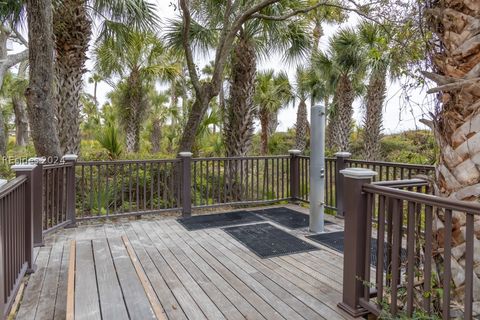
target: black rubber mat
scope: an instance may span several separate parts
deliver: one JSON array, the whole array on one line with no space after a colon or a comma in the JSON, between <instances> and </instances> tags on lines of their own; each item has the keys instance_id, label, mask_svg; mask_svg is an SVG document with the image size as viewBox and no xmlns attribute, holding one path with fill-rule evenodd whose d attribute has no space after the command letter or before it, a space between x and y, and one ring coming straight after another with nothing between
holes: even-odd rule
<instances>
[{"instance_id":1,"label":"black rubber mat","mask_svg":"<svg viewBox=\"0 0 480 320\"><path fill-rule=\"evenodd\" d=\"M263 223L261 224L257 224L225 228L223 230L243 244L253 252L262 258L266 258L292 254L314 250L318 250L318 248L284 231L279 229L268 223Z\"/></svg>"},{"instance_id":2,"label":"black rubber mat","mask_svg":"<svg viewBox=\"0 0 480 320\"><path fill-rule=\"evenodd\" d=\"M209 215L203 215L180 218L177 221L181 224L188 230L197 230L211 228L216 228L237 225L241 224L258 222L265 221L262 218L250 212L246 211L235 211L225 213Z\"/></svg>"},{"instance_id":3,"label":"black rubber mat","mask_svg":"<svg viewBox=\"0 0 480 320\"><path fill-rule=\"evenodd\" d=\"M344 231L338 231L340 232L325 233L308 236L306 237L316 242L343 253L344 251ZM373 238L371 240L371 266L377 266L377 239ZM405 263L407 256L407 252L403 247L401 250L401 261ZM385 249L384 256L384 271L387 267L387 263L386 259L387 253ZM387 248L386 242L383 248Z\"/></svg>"},{"instance_id":4,"label":"black rubber mat","mask_svg":"<svg viewBox=\"0 0 480 320\"><path fill-rule=\"evenodd\" d=\"M309 215L304 214L294 210L284 207L277 208L270 208L261 210L251 211L273 221L281 225L291 229L304 228L309 226ZM332 222L325 220L325 225L332 224Z\"/></svg>"}]
</instances>

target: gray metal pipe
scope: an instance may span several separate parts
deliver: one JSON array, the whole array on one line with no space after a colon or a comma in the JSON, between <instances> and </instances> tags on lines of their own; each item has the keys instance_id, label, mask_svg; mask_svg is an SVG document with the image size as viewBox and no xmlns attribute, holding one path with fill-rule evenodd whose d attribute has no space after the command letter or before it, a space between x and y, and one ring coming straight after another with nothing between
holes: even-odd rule
<instances>
[{"instance_id":1,"label":"gray metal pipe","mask_svg":"<svg viewBox=\"0 0 480 320\"><path fill-rule=\"evenodd\" d=\"M325 107L320 105L316 105L311 108L310 143L310 151L311 149L310 161L310 232L324 232L324 219L325 197Z\"/></svg>"}]
</instances>

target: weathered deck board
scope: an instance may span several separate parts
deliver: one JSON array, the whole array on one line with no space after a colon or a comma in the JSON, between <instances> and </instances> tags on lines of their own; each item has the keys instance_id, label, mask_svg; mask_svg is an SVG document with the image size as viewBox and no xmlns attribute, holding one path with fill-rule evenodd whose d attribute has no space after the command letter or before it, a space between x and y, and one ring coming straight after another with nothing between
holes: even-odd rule
<instances>
[{"instance_id":1,"label":"weathered deck board","mask_svg":"<svg viewBox=\"0 0 480 320\"><path fill-rule=\"evenodd\" d=\"M75 319L79 320L86 319L101 319L101 316L96 278L95 269L95 264L93 256L91 240L82 239L84 240L77 241L76 248L76 261L75 294Z\"/></svg>"},{"instance_id":2,"label":"weathered deck board","mask_svg":"<svg viewBox=\"0 0 480 320\"><path fill-rule=\"evenodd\" d=\"M115 320L129 319L127 310L126 310L123 299L123 295L115 270L108 243L106 239L94 239L92 242L97 277L98 289L100 300L101 312L103 319L117 319Z\"/></svg>"},{"instance_id":3,"label":"weathered deck board","mask_svg":"<svg viewBox=\"0 0 480 320\"><path fill-rule=\"evenodd\" d=\"M38 269L30 278L16 319L65 319L68 265L70 254L70 240L76 240L76 264L75 319L155 319L152 303L162 307L167 319L237 319L352 319L335 306L341 300L342 256L327 250L323 250L267 259L261 259L219 228L189 232L173 219L154 218L135 220L122 219L115 222L93 223L73 229L61 230L47 237L45 246L35 250ZM298 237L303 235L297 231L293 231ZM145 289L150 293L150 299L146 296ZM129 243L128 252L125 243Z\"/></svg>"}]
</instances>

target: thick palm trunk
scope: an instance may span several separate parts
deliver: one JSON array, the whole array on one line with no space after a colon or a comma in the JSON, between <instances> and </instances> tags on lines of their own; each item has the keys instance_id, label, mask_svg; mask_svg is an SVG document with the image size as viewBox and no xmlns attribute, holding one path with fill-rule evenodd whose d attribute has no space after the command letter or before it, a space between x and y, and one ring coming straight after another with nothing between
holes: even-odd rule
<instances>
[{"instance_id":1,"label":"thick palm trunk","mask_svg":"<svg viewBox=\"0 0 480 320\"><path fill-rule=\"evenodd\" d=\"M154 153L158 153L160 150L161 130L161 124L160 120L156 119L157 120L154 120L152 124L151 139L151 146L152 144L151 152Z\"/></svg>"},{"instance_id":2,"label":"thick palm trunk","mask_svg":"<svg viewBox=\"0 0 480 320\"><path fill-rule=\"evenodd\" d=\"M438 193L442 196L460 200L480 202L480 83L480 40L478 34L478 27L480 23L480 3L476 1L462 1L446 0L438 3L438 7L431 10L433 16L432 23L432 29L438 36L438 45L442 46L442 51L433 53L434 61L437 71L436 75L426 74L440 85L435 91L441 92L441 110L433 123L434 130L440 153L437 168L437 177ZM452 268L452 276L455 286L455 298L463 304L464 296L463 286L465 277L464 262L465 241L463 236L465 231L465 214L453 211L453 244L452 252L458 252L451 258ZM474 314L480 314L480 268L475 267L473 286ZM443 215L439 214L436 218L434 229L437 233L437 241L438 251L443 253L444 244L442 239L444 230ZM480 256L476 255L479 244L480 225L478 217L475 217L474 229L476 237L474 241L475 250L474 261L475 266L480 263Z\"/></svg>"},{"instance_id":3,"label":"thick palm trunk","mask_svg":"<svg viewBox=\"0 0 480 320\"><path fill-rule=\"evenodd\" d=\"M56 101L60 143L63 153L69 153L78 154L80 147L80 96L83 85L83 76L86 70L85 65L87 58L88 45L91 35L91 22L87 13L86 0L62 0L55 3L54 12L54 29L56 49L55 74L56 78Z\"/></svg>"},{"instance_id":4,"label":"thick palm trunk","mask_svg":"<svg viewBox=\"0 0 480 320\"><path fill-rule=\"evenodd\" d=\"M230 92L230 96L228 100L224 130L225 147L227 156L246 156L250 149L254 126L254 120L256 109L253 100L255 84L256 62L255 49L252 44L245 39L240 39L234 49L232 60L232 68Z\"/></svg>"},{"instance_id":5,"label":"thick palm trunk","mask_svg":"<svg viewBox=\"0 0 480 320\"><path fill-rule=\"evenodd\" d=\"M386 69L382 68L374 71L371 76L367 90L366 99L366 108L364 117L363 144L363 159L371 161L381 159L380 148L380 138L382 127L383 114L382 110L386 95Z\"/></svg>"},{"instance_id":6,"label":"thick palm trunk","mask_svg":"<svg viewBox=\"0 0 480 320\"><path fill-rule=\"evenodd\" d=\"M268 136L271 137L276 131L279 123L278 120L278 112L277 112L270 114L269 118L268 127Z\"/></svg>"},{"instance_id":7,"label":"thick palm trunk","mask_svg":"<svg viewBox=\"0 0 480 320\"><path fill-rule=\"evenodd\" d=\"M52 5L51 0L26 0L28 25L29 49L30 81L26 92L28 111L32 133L32 139L38 156L59 157L62 155L56 126L53 93L54 80L53 55L54 51L52 21Z\"/></svg>"},{"instance_id":8,"label":"thick palm trunk","mask_svg":"<svg viewBox=\"0 0 480 320\"><path fill-rule=\"evenodd\" d=\"M125 129L126 141L126 148L128 153L129 153L139 152L140 146L140 142L139 144L140 138L140 130L139 125L135 119L136 118L132 118L128 123Z\"/></svg>"},{"instance_id":9,"label":"thick palm trunk","mask_svg":"<svg viewBox=\"0 0 480 320\"><path fill-rule=\"evenodd\" d=\"M295 149L302 151L304 151L307 144L308 131L309 127L307 112L307 106L305 100L301 100L298 107L297 116L295 127Z\"/></svg>"},{"instance_id":10,"label":"thick palm trunk","mask_svg":"<svg viewBox=\"0 0 480 320\"><path fill-rule=\"evenodd\" d=\"M269 141L268 127L270 119L268 111L264 110L260 110L259 119L260 117L261 131L261 154L265 156L268 152L268 139Z\"/></svg>"},{"instance_id":11,"label":"thick palm trunk","mask_svg":"<svg viewBox=\"0 0 480 320\"><path fill-rule=\"evenodd\" d=\"M334 151L346 152L350 150L350 140L352 129L352 122L353 110L352 106L355 94L350 80L347 75L341 75L335 93L336 98L335 100L336 104L335 107L336 109L329 125L329 130L332 130L330 143L332 143Z\"/></svg>"}]
</instances>

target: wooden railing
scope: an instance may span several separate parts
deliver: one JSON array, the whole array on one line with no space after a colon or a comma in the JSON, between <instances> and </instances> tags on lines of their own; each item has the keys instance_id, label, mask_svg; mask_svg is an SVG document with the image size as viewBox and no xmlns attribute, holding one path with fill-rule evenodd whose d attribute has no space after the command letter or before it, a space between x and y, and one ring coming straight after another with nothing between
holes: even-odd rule
<instances>
[{"instance_id":1,"label":"wooden railing","mask_svg":"<svg viewBox=\"0 0 480 320\"><path fill-rule=\"evenodd\" d=\"M393 318L402 317L411 318L420 316L429 317L440 314L443 319L457 318L472 319L474 263L474 224L475 216L480 214L480 204L453 200L432 195L428 182L417 179L375 183L370 183L370 177L352 174L346 170L345 189L351 196L346 204L344 271L344 288L343 301L339 306L355 316L371 312L376 316ZM462 253L464 261L464 278L452 277L452 263L454 240L452 230L454 221L465 221L465 249ZM435 220L441 217L444 229L434 227ZM441 240L444 248L440 251L434 249L434 244ZM454 299L454 296L462 296L462 292L464 299ZM376 264L371 266L373 254ZM456 309L454 314L452 305Z\"/></svg>"},{"instance_id":2,"label":"wooden railing","mask_svg":"<svg viewBox=\"0 0 480 320\"><path fill-rule=\"evenodd\" d=\"M191 190L192 194L192 205L196 208L218 206L228 204L247 204L272 202L286 200L290 200L290 156L270 156L268 157L242 157L220 158L202 158L192 159L192 186Z\"/></svg>"},{"instance_id":3,"label":"wooden railing","mask_svg":"<svg viewBox=\"0 0 480 320\"><path fill-rule=\"evenodd\" d=\"M34 170L37 169L33 164L25 173L24 171L18 172L18 177L0 187L0 319L6 318L11 308L19 288L21 281L26 273L33 270L33 261L32 257L33 249L33 201L32 196L34 189Z\"/></svg>"},{"instance_id":4,"label":"wooden railing","mask_svg":"<svg viewBox=\"0 0 480 320\"><path fill-rule=\"evenodd\" d=\"M75 223L75 187L74 183L75 175L75 163L70 161L53 164L39 164L43 170L42 180L43 188L42 198L43 210L43 233L48 233L65 226Z\"/></svg>"},{"instance_id":5,"label":"wooden railing","mask_svg":"<svg viewBox=\"0 0 480 320\"><path fill-rule=\"evenodd\" d=\"M171 159L169 160L133 160L111 161L92 161L86 162L80 161L76 163L76 216L78 220L137 214L155 213L164 211L181 209L180 189L182 171L179 167L181 159Z\"/></svg>"}]
</instances>

